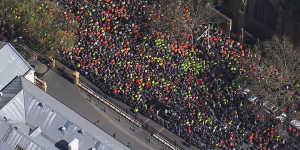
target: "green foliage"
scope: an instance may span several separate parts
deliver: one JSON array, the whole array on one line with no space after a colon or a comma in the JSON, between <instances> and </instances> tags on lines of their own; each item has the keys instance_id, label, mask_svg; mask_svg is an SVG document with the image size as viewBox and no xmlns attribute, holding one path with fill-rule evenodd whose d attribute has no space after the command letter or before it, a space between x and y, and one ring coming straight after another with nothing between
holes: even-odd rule
<instances>
[{"instance_id":1,"label":"green foliage","mask_svg":"<svg viewBox=\"0 0 300 150\"><path fill-rule=\"evenodd\" d=\"M29 60L31 56L22 46L18 45L13 45L18 51L21 55L21 56L27 60Z\"/></svg>"},{"instance_id":2,"label":"green foliage","mask_svg":"<svg viewBox=\"0 0 300 150\"><path fill-rule=\"evenodd\" d=\"M17 36L23 36L26 42L30 43L29 46L48 56L53 56L58 49L70 51L75 43L76 38L74 33L76 32L77 24L76 22L71 16L69 20L66 19L69 14L63 13L59 7L53 2L48 0L44 0L40 2L35 0L2 0L0 3L0 14L1 18L0 25L4 27L4 31L9 37L11 40Z\"/></svg>"}]
</instances>

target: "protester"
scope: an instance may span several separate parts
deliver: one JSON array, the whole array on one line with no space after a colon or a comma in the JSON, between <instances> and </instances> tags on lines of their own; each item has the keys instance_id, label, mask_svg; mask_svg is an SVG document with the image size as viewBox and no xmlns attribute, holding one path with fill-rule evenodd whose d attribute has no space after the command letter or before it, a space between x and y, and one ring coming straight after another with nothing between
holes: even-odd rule
<instances>
[{"instance_id":1,"label":"protester","mask_svg":"<svg viewBox=\"0 0 300 150\"><path fill-rule=\"evenodd\" d=\"M192 34L184 31L177 37L161 29L155 29L149 26L154 19L165 19L159 4L163 1L139 0L94 0L84 1L60 0L61 3L72 15L65 18L74 17L79 22L78 41L72 52L61 51L62 56L64 56L63 63L80 72L108 94L118 98L133 107L135 113L140 112L153 117L159 115L165 119L167 128L183 138L189 143L198 147L204 145L221 149L240 148L244 142L257 149L282 149L286 148L285 140L281 138L277 130L280 121L266 115L243 96L240 91L240 81L250 73L250 68L243 62L254 56L250 49L231 39L215 24L203 24L194 26ZM178 7L184 12L184 21L190 22L189 8L182 2L177 2ZM153 11L154 7L158 11Z\"/></svg>"}]
</instances>

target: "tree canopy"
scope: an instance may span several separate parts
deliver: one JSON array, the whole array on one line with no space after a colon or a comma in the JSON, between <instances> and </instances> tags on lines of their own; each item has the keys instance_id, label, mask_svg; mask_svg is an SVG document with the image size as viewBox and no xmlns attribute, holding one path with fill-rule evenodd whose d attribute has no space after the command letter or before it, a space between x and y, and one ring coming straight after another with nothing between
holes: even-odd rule
<instances>
[{"instance_id":1,"label":"tree canopy","mask_svg":"<svg viewBox=\"0 0 300 150\"><path fill-rule=\"evenodd\" d=\"M39 1L33 0L2 0L0 3L0 14L1 18L0 23L0 28L6 37L10 40L12 40L21 35L25 40L26 44L31 48L49 56L53 56L57 50L64 50L68 51L71 50L76 40L75 33L77 30L77 23L73 16L72 18L70 13L64 12L57 6L55 2L48 0Z\"/></svg>"},{"instance_id":2,"label":"tree canopy","mask_svg":"<svg viewBox=\"0 0 300 150\"><path fill-rule=\"evenodd\" d=\"M293 47L292 42L288 41L286 37L279 38L274 36L273 39L265 41L255 46L254 50L256 50L257 54L258 61L254 60L250 63L252 67L255 71L254 76L250 76L248 86L253 90L254 94L265 99L275 104L280 108L284 108L286 107L293 108L289 110L296 110L297 104L295 100L299 99L300 89L300 59L299 61L300 54L297 49ZM264 80L256 80L260 78Z\"/></svg>"}]
</instances>

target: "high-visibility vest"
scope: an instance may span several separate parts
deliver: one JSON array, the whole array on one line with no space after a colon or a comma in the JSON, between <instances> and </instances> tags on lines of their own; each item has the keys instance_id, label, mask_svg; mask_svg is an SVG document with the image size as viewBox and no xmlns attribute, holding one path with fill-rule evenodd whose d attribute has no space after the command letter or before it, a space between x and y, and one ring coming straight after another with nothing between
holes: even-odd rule
<instances>
[{"instance_id":1,"label":"high-visibility vest","mask_svg":"<svg viewBox=\"0 0 300 150\"><path fill-rule=\"evenodd\" d=\"M190 125L190 122L188 121L187 120L186 125Z\"/></svg>"},{"instance_id":2,"label":"high-visibility vest","mask_svg":"<svg viewBox=\"0 0 300 150\"><path fill-rule=\"evenodd\" d=\"M201 116L201 112L198 112L197 115L198 117Z\"/></svg>"},{"instance_id":3,"label":"high-visibility vest","mask_svg":"<svg viewBox=\"0 0 300 150\"><path fill-rule=\"evenodd\" d=\"M279 140L280 136L278 136L280 135L276 136L277 143Z\"/></svg>"},{"instance_id":4,"label":"high-visibility vest","mask_svg":"<svg viewBox=\"0 0 300 150\"><path fill-rule=\"evenodd\" d=\"M134 110L135 113L139 112L139 110L140 109L136 108Z\"/></svg>"}]
</instances>

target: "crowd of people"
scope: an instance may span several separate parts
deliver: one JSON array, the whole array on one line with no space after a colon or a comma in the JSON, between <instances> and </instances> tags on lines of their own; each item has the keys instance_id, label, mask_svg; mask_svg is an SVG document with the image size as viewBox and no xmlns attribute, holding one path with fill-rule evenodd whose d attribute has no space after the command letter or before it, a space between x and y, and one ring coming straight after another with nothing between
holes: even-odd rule
<instances>
[{"instance_id":1,"label":"crowd of people","mask_svg":"<svg viewBox=\"0 0 300 150\"><path fill-rule=\"evenodd\" d=\"M164 19L160 3L174 3L184 10L184 21L190 21L189 10L183 2L167 0L90 0L86 1L68 0L59 0L66 10L66 18L73 17L79 22L78 40L72 52L61 51L64 63L84 75L108 94L118 98L134 108L135 113L139 112L151 117L159 116L165 120L165 126L171 131L182 137L190 144L200 148L223 149L242 149L245 144L256 149L266 150L271 149L294 149L291 140L281 137L278 128L286 128L279 120L264 113L260 107L248 101L246 97L241 91L241 81L251 73L251 68L247 63L249 58L255 57L254 53L248 48L228 37L224 31L215 24L202 24L193 26L192 32L180 31L177 36L158 28L152 28L151 23L157 19ZM291 128L290 132L299 140L299 132Z\"/></svg>"}]
</instances>

